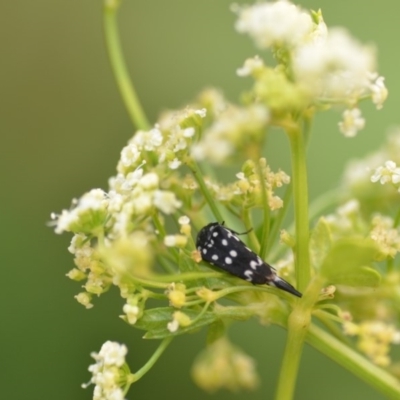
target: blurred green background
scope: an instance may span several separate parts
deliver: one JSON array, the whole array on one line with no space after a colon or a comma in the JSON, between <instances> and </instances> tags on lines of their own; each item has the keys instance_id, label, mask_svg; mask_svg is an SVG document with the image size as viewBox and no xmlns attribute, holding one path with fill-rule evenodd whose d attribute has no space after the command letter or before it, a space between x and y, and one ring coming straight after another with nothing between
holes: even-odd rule
<instances>
[{"instance_id":1,"label":"blurred green background","mask_svg":"<svg viewBox=\"0 0 400 400\"><path fill-rule=\"evenodd\" d=\"M71 199L92 188L107 188L107 179L114 173L120 150L132 135L133 130L114 83L104 48L102 32L102 8L100 0L14 0L1 3L1 125L2 151L0 162L2 193L0 200L2 259L0 302L2 308L0 377L2 399L91 399L92 389L82 390L79 385L89 379L90 352L99 350L102 343L109 339L126 343L129 348L129 362L134 370L142 365L155 348L157 343L140 339L142 332L134 330L118 318L122 303L114 291L95 301L94 309L87 311L73 299L80 286L63 276L74 265L67 249L70 235L57 236L46 225L51 211L69 207ZM251 81L236 78L235 71L245 58L260 53L246 37L237 35L233 29L234 15L228 10L232 0L124 0L120 14L120 28L128 65L140 96L151 121L164 109L184 106L205 86L215 86L223 90L234 102ZM379 50L380 73L385 76L390 96L383 110L377 112L370 105L364 108L368 126L354 139L345 139L337 130L338 112L333 111L321 117L316 122L309 153L311 197L334 187L346 161L375 149L382 142L387 127L399 122L400 79L396 78L400 64L398 53L400 1L396 0L365 2L354 0L303 0L302 6L315 9L322 8L327 24L348 26L359 40L375 43ZM262 384L257 392L236 394L221 392L209 396L195 387L188 376L192 361L204 344L204 332L176 339L150 373L132 387L128 398L144 400L167 397L201 399L272 399L286 333L274 327L262 327L254 322L233 325L231 339L257 359ZM308 346L303 356L296 397L303 400L363 399L369 400L383 399L381 395ZM287 142L278 136L271 140L270 163L288 169Z\"/></svg>"}]
</instances>

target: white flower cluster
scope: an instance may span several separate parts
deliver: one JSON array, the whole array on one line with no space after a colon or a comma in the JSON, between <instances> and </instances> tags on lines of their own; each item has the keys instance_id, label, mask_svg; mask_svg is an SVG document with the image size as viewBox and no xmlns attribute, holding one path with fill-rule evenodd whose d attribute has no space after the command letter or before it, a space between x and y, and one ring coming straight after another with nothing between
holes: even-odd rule
<instances>
[{"instance_id":1,"label":"white flower cluster","mask_svg":"<svg viewBox=\"0 0 400 400\"><path fill-rule=\"evenodd\" d=\"M232 183L223 185L209 179L205 180L207 186L211 193L219 202L233 205L241 207L251 203L255 207L263 205L263 185L265 189L268 205L271 210L277 210L283 206L283 200L275 194L276 189L281 187L290 183L290 177L283 171L273 172L267 163L265 158L261 158L259 161L264 181L262 182L258 169L253 161L246 161L242 167L242 171L236 174L237 180Z\"/></svg>"},{"instance_id":2,"label":"white flower cluster","mask_svg":"<svg viewBox=\"0 0 400 400\"><path fill-rule=\"evenodd\" d=\"M93 400L124 400L124 392L122 388L122 384L126 374L123 372L122 368L125 363L125 357L127 353L127 349L126 346L115 342L107 341L103 345L99 353L92 352L91 356L95 359L96 363L89 366L89 370L92 374L92 377L89 383L81 386L85 388L91 384L95 385L93 397Z\"/></svg>"},{"instance_id":3,"label":"white flower cluster","mask_svg":"<svg viewBox=\"0 0 400 400\"><path fill-rule=\"evenodd\" d=\"M152 129L148 131L138 131L121 152L121 158L118 164L117 169L118 173L125 176L130 172L134 171L150 158L154 164L161 166L165 164L172 170L176 169L180 166L183 155L187 154L196 132L202 126L202 121L207 114L205 109L196 109L188 108L180 112L170 112L162 116L158 124ZM146 153L151 152L151 155Z\"/></svg>"},{"instance_id":4,"label":"white flower cluster","mask_svg":"<svg viewBox=\"0 0 400 400\"><path fill-rule=\"evenodd\" d=\"M354 97L354 102L364 93L371 83L370 75L375 69L375 59L373 50L369 47L364 46L359 43L345 30L340 28L333 28L327 31L326 37L317 41L312 41L305 43L297 48L294 54L293 65L294 73L298 82L300 82L318 96L322 96L335 99L346 99L350 102L349 98Z\"/></svg>"},{"instance_id":5,"label":"white flower cluster","mask_svg":"<svg viewBox=\"0 0 400 400\"><path fill-rule=\"evenodd\" d=\"M352 37L349 32L342 28L332 28L328 29L324 22L320 11L310 13L293 4L287 0L280 0L272 2L264 2L241 8L237 7L238 20L235 27L239 32L249 34L260 48L264 49L271 48L279 61L291 63L285 68L293 72L289 78L297 88L296 91L305 103L341 104L348 108L345 112L340 127L341 132L348 137L354 136L366 124L357 105L360 100L369 97L378 109L382 108L388 94L383 78L376 73L376 64L374 48L362 44ZM243 68L238 70L239 76L255 75L263 68L262 61L257 58L251 60L247 60ZM283 53L287 55L280 59ZM276 92L270 95L276 97Z\"/></svg>"},{"instance_id":6,"label":"white flower cluster","mask_svg":"<svg viewBox=\"0 0 400 400\"><path fill-rule=\"evenodd\" d=\"M107 195L102 189L94 189L85 194L78 200L73 200L73 208L69 210L63 210L60 215L52 214L51 216L56 222L55 232L59 234L65 231L71 231L76 233L80 232L87 233L94 233L98 229L102 227L106 219L108 203Z\"/></svg>"},{"instance_id":7,"label":"white flower cluster","mask_svg":"<svg viewBox=\"0 0 400 400\"><path fill-rule=\"evenodd\" d=\"M187 109L181 112L169 113L164 115L156 126L148 131L139 131L122 151L117 168L117 175L109 179L109 191L94 189L85 194L79 200L74 200L71 209L62 211L60 215L52 214L56 233L67 231L75 233L69 251L74 254L76 267L66 275L76 281L86 280L82 292L75 296L76 300L87 308L93 307L92 297L106 292L112 284L119 286L126 298L134 294L134 286L126 287L126 277L130 275L143 276L149 274L154 254L154 246L159 245L155 239L157 233L150 223L150 218L158 213L168 215L175 213L182 205L180 194L173 190L177 186L191 195L194 188L187 188L188 179L180 183L178 175L175 171L188 156L194 136L201 129L206 113L205 109ZM190 221L182 219L182 235L166 236L164 245L184 247L190 235ZM141 310L128 302L124 309L127 321L132 325L141 314Z\"/></svg>"},{"instance_id":8,"label":"white flower cluster","mask_svg":"<svg viewBox=\"0 0 400 400\"><path fill-rule=\"evenodd\" d=\"M159 176L154 172L144 173L144 169L140 167L133 172L129 172L126 176L119 174L109 180L110 190L109 194L111 201L111 208L117 212L112 213L114 221L113 232L116 237L130 232L132 222L135 218L139 218L151 215L154 210L158 210L168 215L176 211L182 204L171 191L161 189Z\"/></svg>"},{"instance_id":9,"label":"white flower cluster","mask_svg":"<svg viewBox=\"0 0 400 400\"><path fill-rule=\"evenodd\" d=\"M279 46L291 47L300 44L306 40L313 28L313 23L310 15L293 4L285 0L281 0L273 3L269 2L260 3L239 10L239 17L236 26L237 32L249 34L260 48L265 48Z\"/></svg>"},{"instance_id":10,"label":"white flower cluster","mask_svg":"<svg viewBox=\"0 0 400 400\"><path fill-rule=\"evenodd\" d=\"M385 144L374 152L359 160L352 160L346 168L344 176L344 185L351 191L353 196L362 196L366 198L375 197L384 193L387 199L392 198L397 199L396 191L400 186L400 170L398 166L400 163L400 128L392 128L388 136ZM379 189L370 182L383 184Z\"/></svg>"},{"instance_id":11,"label":"white flower cluster","mask_svg":"<svg viewBox=\"0 0 400 400\"><path fill-rule=\"evenodd\" d=\"M394 258L400 250L400 236L399 229L395 228L393 219L387 216L379 215L375 215L372 219L372 228L370 234L370 236L377 244L381 254L380 255L382 259L390 258Z\"/></svg>"},{"instance_id":12,"label":"white flower cluster","mask_svg":"<svg viewBox=\"0 0 400 400\"><path fill-rule=\"evenodd\" d=\"M79 200L75 200L73 206L70 210L63 210L61 215L52 214L56 226L55 230L58 234L66 231L97 235L107 223L114 235L129 234L132 221L136 217L149 216L154 210L158 210L165 214L171 214L181 207L181 203L172 191L164 190L160 181L160 175L168 176L168 170L175 170L180 166L185 156L189 151L194 136L206 115L205 109L185 109L182 113L167 113L154 128L148 131L138 131L128 144L123 148L117 169L118 174L109 180L110 189L108 193L100 189L94 189L82 196ZM146 169L151 171L146 173Z\"/></svg>"}]
</instances>

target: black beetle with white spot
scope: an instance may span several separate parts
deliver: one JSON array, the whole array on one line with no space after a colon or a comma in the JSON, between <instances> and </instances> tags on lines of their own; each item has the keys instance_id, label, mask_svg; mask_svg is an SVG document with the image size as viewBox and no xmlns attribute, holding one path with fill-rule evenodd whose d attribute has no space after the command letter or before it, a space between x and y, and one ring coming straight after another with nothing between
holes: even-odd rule
<instances>
[{"instance_id":1,"label":"black beetle with white spot","mask_svg":"<svg viewBox=\"0 0 400 400\"><path fill-rule=\"evenodd\" d=\"M196 246L201 255L202 260L222 269L233 275L250 282L254 284L267 284L278 288L288 292L299 297L303 296L293 286L278 276L274 268L265 262L255 253L250 249L236 236L239 234L224 226L224 223L213 222L207 225L199 231L196 242Z\"/></svg>"}]
</instances>

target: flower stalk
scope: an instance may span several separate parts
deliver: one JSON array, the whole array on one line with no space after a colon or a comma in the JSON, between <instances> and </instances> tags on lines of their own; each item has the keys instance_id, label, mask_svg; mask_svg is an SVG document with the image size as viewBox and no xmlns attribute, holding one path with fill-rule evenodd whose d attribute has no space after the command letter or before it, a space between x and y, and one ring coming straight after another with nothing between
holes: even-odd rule
<instances>
[{"instance_id":1,"label":"flower stalk","mask_svg":"<svg viewBox=\"0 0 400 400\"><path fill-rule=\"evenodd\" d=\"M126 65L121 46L117 23L117 13L119 6L119 1L104 0L104 4L103 21L105 41L111 66L119 91L132 123L137 129L147 130L150 126L130 78Z\"/></svg>"},{"instance_id":2,"label":"flower stalk","mask_svg":"<svg viewBox=\"0 0 400 400\"><path fill-rule=\"evenodd\" d=\"M296 279L298 290L304 291L310 280L311 274L311 270L309 252L309 227L308 204L308 184L306 160L306 148L303 133L297 126L287 129L291 150L292 172L293 197L295 220L295 230L296 236L295 253Z\"/></svg>"}]
</instances>

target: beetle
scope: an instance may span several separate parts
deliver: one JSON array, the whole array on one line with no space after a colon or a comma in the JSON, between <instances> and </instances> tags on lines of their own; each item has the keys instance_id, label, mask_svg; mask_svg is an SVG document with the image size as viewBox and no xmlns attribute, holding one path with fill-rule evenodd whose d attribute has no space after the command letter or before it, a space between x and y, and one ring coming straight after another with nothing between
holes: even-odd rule
<instances>
[{"instance_id":1,"label":"beetle","mask_svg":"<svg viewBox=\"0 0 400 400\"><path fill-rule=\"evenodd\" d=\"M254 252L239 239L238 233L224 226L224 223L213 222L202 228L197 235L196 244L197 249L201 255L202 260L227 272L235 276L254 284L265 284L276 287L292 294L298 297L302 297L302 294L286 281L278 276L275 269L270 265L262 260L261 257Z\"/></svg>"}]
</instances>

